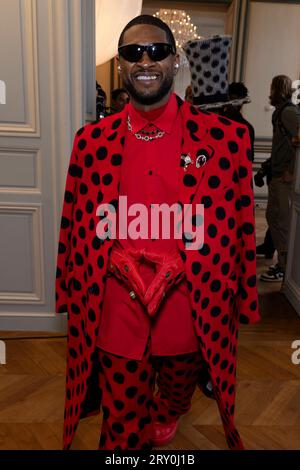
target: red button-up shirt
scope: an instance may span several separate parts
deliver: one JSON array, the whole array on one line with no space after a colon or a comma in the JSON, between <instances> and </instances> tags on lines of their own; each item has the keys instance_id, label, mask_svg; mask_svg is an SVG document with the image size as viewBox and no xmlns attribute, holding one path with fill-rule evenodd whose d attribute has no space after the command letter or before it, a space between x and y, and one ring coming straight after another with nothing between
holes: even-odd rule
<instances>
[{"instance_id":1,"label":"red button-up shirt","mask_svg":"<svg viewBox=\"0 0 300 470\"><path fill-rule=\"evenodd\" d=\"M130 298L128 288L120 281L113 276L107 278L103 302L101 320L97 344L101 349L121 356L138 360L142 358L149 335L151 339L152 355L178 355L198 350L198 345L194 330L186 279L169 291L154 319L149 317L145 308L138 300ZM182 124L175 95L172 94L167 104L163 107L148 113L139 111L129 104L128 110L133 132L127 130L121 174L119 195L127 195L127 205L141 203L150 209L152 203L171 205L178 202L178 189L179 167L182 133ZM171 224L171 239L161 239L161 231L157 239L151 239L150 224L150 210L148 211L149 239L140 238L135 240L130 238L119 240L124 248L144 249L160 254L177 248L177 243L172 233L172 222ZM134 134L143 130L157 129L165 132L164 136L150 141L138 140ZM155 276L152 265L140 262L139 271L147 286ZM128 225L136 216L128 216Z\"/></svg>"}]
</instances>

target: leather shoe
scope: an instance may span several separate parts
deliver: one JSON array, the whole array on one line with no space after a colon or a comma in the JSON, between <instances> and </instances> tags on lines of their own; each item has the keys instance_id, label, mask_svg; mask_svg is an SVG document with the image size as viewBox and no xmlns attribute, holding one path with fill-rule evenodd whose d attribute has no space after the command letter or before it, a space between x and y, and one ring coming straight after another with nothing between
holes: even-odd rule
<instances>
[{"instance_id":1,"label":"leather shoe","mask_svg":"<svg viewBox=\"0 0 300 470\"><path fill-rule=\"evenodd\" d=\"M172 441L176 434L179 422L179 418L178 420L171 423L163 423L155 421L153 423L153 432L151 440L154 447L155 446L162 446L166 445Z\"/></svg>"}]
</instances>

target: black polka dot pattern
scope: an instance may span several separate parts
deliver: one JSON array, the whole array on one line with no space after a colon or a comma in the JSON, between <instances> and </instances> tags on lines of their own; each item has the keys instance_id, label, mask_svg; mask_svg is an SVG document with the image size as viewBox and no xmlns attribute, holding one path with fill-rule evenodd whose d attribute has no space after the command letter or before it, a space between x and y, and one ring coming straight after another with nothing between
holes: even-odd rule
<instances>
[{"instance_id":1,"label":"black polka dot pattern","mask_svg":"<svg viewBox=\"0 0 300 470\"><path fill-rule=\"evenodd\" d=\"M193 93L194 97L203 97L203 103L207 97L211 98L211 102L215 103L219 100L211 97L217 97L221 95L227 95L228 91L228 66L227 61L231 40L230 36L220 36L215 38L191 40L186 43L183 48L189 63L191 73ZM216 132L216 139L220 138Z\"/></svg>"},{"instance_id":2,"label":"black polka dot pattern","mask_svg":"<svg viewBox=\"0 0 300 470\"><path fill-rule=\"evenodd\" d=\"M204 221L197 216L198 210L188 216L193 228L204 228L204 244L196 250L188 250L182 238L178 242L179 252L185 264L195 330L203 356L210 370L214 391L224 425L229 447L241 449L241 442L232 422L235 399L236 345L238 322L253 323L259 319L259 308L256 285L255 229L254 224L252 174L249 137L243 126L208 112L202 112L184 102L180 109L183 117L183 140L182 153L190 154L195 163L198 153L206 150L208 157L204 165L198 168L193 163L186 172L181 166L181 180L179 186L179 201L181 205L191 202L204 205ZM80 129L75 137L67 178L60 230L56 286L56 311L69 313L68 344L68 357L64 438L64 448L70 447L80 417L96 409L102 394L111 389L111 382L105 383L104 390L91 394L95 363L92 358L94 353L104 289L104 280L111 247L110 241L100 241L95 232L99 218L95 212L98 205L103 202L118 201L118 185L122 162L125 127L118 117L111 116L98 123L89 124ZM147 371L135 369L134 361L128 361L127 368L115 371L108 354L103 357L101 373L124 374L115 376L115 384L124 388L124 396L129 402L147 406L150 398L142 389L141 383L148 389L151 377ZM123 401L115 397L107 421L114 415L114 436L122 436L120 423L115 414L122 410ZM142 448L150 443L140 441L139 432L126 435L127 448ZM137 419L140 432L147 428L147 415L135 417L132 410L127 410L128 423ZM138 375L138 385L126 383L127 377ZM112 440L108 434L101 437L103 444ZM176 409L171 409L169 413L175 417ZM159 420L167 417L161 411Z\"/></svg>"},{"instance_id":3,"label":"black polka dot pattern","mask_svg":"<svg viewBox=\"0 0 300 470\"><path fill-rule=\"evenodd\" d=\"M152 448L150 440L153 422L168 423L188 412L191 406L191 400L199 379L204 386L209 378L206 366L203 362L202 355L197 352L172 357L163 357L151 356L151 350L148 343L144 356L140 361L128 359L98 350L100 366L99 385L103 391L102 403L103 420L98 450L119 450ZM155 376L157 379L158 391L153 397Z\"/></svg>"}]
</instances>

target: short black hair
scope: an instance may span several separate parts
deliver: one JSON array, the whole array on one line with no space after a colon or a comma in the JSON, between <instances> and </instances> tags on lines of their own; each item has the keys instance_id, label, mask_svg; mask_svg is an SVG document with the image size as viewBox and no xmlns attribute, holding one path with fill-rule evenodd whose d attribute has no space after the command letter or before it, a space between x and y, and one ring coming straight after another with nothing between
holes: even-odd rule
<instances>
[{"instance_id":1,"label":"short black hair","mask_svg":"<svg viewBox=\"0 0 300 470\"><path fill-rule=\"evenodd\" d=\"M233 96L238 98L239 99L246 98L248 95L248 90L246 86L241 82L232 82L231 84L230 82L228 89L228 93L230 98L233 97Z\"/></svg>"},{"instance_id":2,"label":"short black hair","mask_svg":"<svg viewBox=\"0 0 300 470\"><path fill-rule=\"evenodd\" d=\"M121 34L119 39L118 46L119 47L123 44L125 32L130 28L136 25L144 24L151 25L155 26L165 31L167 38L168 43L172 45L175 53L176 53L176 44L174 36L171 30L167 24L160 19L151 15L145 15L140 15L132 19L124 28Z\"/></svg>"},{"instance_id":3,"label":"short black hair","mask_svg":"<svg viewBox=\"0 0 300 470\"><path fill-rule=\"evenodd\" d=\"M126 93L128 96L128 91L127 93L126 89L122 88L119 88L112 90L111 95L113 101L115 101L121 93Z\"/></svg>"}]
</instances>

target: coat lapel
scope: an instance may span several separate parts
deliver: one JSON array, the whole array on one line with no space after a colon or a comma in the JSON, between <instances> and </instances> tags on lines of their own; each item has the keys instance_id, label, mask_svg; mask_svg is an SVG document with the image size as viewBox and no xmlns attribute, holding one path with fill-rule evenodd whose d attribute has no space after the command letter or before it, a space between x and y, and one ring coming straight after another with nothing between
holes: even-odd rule
<instances>
[{"instance_id":1,"label":"coat lapel","mask_svg":"<svg viewBox=\"0 0 300 470\"><path fill-rule=\"evenodd\" d=\"M208 142L209 133L205 119L205 114L197 111L194 107L190 106L187 102L184 102L181 108L183 131L183 139L181 153L179 187L179 201L183 204L188 204L192 202L199 185L203 178L210 159L214 156L214 151ZM184 164L186 159L187 165Z\"/></svg>"}]
</instances>

